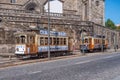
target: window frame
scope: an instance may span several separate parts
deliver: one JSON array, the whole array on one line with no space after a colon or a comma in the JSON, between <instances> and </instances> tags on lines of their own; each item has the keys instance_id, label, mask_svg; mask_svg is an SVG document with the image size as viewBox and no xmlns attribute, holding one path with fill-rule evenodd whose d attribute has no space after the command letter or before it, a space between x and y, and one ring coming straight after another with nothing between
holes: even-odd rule
<instances>
[{"instance_id":1,"label":"window frame","mask_svg":"<svg viewBox=\"0 0 120 80\"><path fill-rule=\"evenodd\" d=\"M40 46L44 46L45 42L44 40L46 39L44 37L40 37ZM41 45L41 43L42 43L42 44Z\"/></svg>"},{"instance_id":2,"label":"window frame","mask_svg":"<svg viewBox=\"0 0 120 80\"><path fill-rule=\"evenodd\" d=\"M16 3L16 0L10 0L10 3Z\"/></svg>"},{"instance_id":3,"label":"window frame","mask_svg":"<svg viewBox=\"0 0 120 80\"><path fill-rule=\"evenodd\" d=\"M97 0L96 2L95 0L95 5L98 6L100 5L100 2Z\"/></svg>"}]
</instances>

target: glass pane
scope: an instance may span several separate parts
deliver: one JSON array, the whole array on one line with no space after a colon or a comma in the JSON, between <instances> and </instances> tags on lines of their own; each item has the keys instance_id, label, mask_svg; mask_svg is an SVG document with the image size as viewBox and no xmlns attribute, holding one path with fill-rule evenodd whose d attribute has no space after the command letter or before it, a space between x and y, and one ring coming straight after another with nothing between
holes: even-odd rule
<instances>
[{"instance_id":1,"label":"glass pane","mask_svg":"<svg viewBox=\"0 0 120 80\"><path fill-rule=\"evenodd\" d=\"M64 45L66 45L66 38L64 38Z\"/></svg>"},{"instance_id":2,"label":"glass pane","mask_svg":"<svg viewBox=\"0 0 120 80\"><path fill-rule=\"evenodd\" d=\"M92 38L89 38L89 43L92 43Z\"/></svg>"},{"instance_id":3,"label":"glass pane","mask_svg":"<svg viewBox=\"0 0 120 80\"><path fill-rule=\"evenodd\" d=\"M63 45L63 40L64 39L60 38L60 45Z\"/></svg>"},{"instance_id":4,"label":"glass pane","mask_svg":"<svg viewBox=\"0 0 120 80\"><path fill-rule=\"evenodd\" d=\"M44 45L44 38L42 37L40 37L40 45Z\"/></svg>"},{"instance_id":5,"label":"glass pane","mask_svg":"<svg viewBox=\"0 0 120 80\"><path fill-rule=\"evenodd\" d=\"M53 42L54 40L53 45L56 45L56 38L53 38Z\"/></svg>"},{"instance_id":6,"label":"glass pane","mask_svg":"<svg viewBox=\"0 0 120 80\"><path fill-rule=\"evenodd\" d=\"M30 43L35 43L35 37L34 36L30 36Z\"/></svg>"},{"instance_id":7,"label":"glass pane","mask_svg":"<svg viewBox=\"0 0 120 80\"><path fill-rule=\"evenodd\" d=\"M25 44L25 36L20 36L20 40L22 41L19 41L23 44Z\"/></svg>"},{"instance_id":8,"label":"glass pane","mask_svg":"<svg viewBox=\"0 0 120 80\"><path fill-rule=\"evenodd\" d=\"M50 45L52 45L52 38L50 38Z\"/></svg>"},{"instance_id":9,"label":"glass pane","mask_svg":"<svg viewBox=\"0 0 120 80\"><path fill-rule=\"evenodd\" d=\"M88 39L84 39L86 40L83 42L88 43Z\"/></svg>"},{"instance_id":10,"label":"glass pane","mask_svg":"<svg viewBox=\"0 0 120 80\"><path fill-rule=\"evenodd\" d=\"M59 45L59 38L57 38L57 45Z\"/></svg>"},{"instance_id":11,"label":"glass pane","mask_svg":"<svg viewBox=\"0 0 120 80\"><path fill-rule=\"evenodd\" d=\"M45 37L45 45L48 45L48 37Z\"/></svg>"},{"instance_id":12,"label":"glass pane","mask_svg":"<svg viewBox=\"0 0 120 80\"><path fill-rule=\"evenodd\" d=\"M19 44L20 42L20 38L18 37L16 37L16 43Z\"/></svg>"}]
</instances>

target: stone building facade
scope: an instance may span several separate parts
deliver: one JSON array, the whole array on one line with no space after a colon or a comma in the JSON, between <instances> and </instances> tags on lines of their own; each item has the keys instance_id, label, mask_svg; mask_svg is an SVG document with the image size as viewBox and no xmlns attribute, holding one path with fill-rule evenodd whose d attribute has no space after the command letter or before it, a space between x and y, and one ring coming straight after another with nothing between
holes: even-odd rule
<instances>
[{"instance_id":1,"label":"stone building facade","mask_svg":"<svg viewBox=\"0 0 120 80\"><path fill-rule=\"evenodd\" d=\"M103 23L104 17L104 0L51 0L51 2L54 1L59 1L63 4L62 8L63 10L63 14L67 14L80 15L80 19L84 21L91 21L96 23L103 24L104 22ZM48 0L1 0L0 3L0 8L15 9L30 10L31 10L42 13L45 12L45 8L44 8Z\"/></svg>"},{"instance_id":2,"label":"stone building facade","mask_svg":"<svg viewBox=\"0 0 120 80\"><path fill-rule=\"evenodd\" d=\"M72 44L77 48L75 49L79 49L79 42L81 39L80 35L82 34L81 31L83 30L89 35L90 35L94 36L95 34L98 35L104 35L108 39L109 43L110 46L114 46L115 42L120 46L120 42L118 41L120 37L120 33L119 31L115 31L104 27L104 5L105 1L103 0L50 0L50 8L51 8L57 12L50 12L50 22L51 24L50 29L52 30L54 29L58 31L64 31L66 32L73 42ZM15 42L14 39L14 33L18 31L24 31L28 29L39 28L43 28L47 29L48 25L47 26L48 20L48 12L47 14L48 6L48 0L0 0L0 21L1 19L0 26L0 33L3 35L0 35L0 44L2 45L4 44L3 48L1 45L0 51L4 52L4 51L9 52L14 52L13 50ZM117 37L116 41L114 40L116 39L111 36L115 36ZM58 6L55 7L52 5L57 4ZM9 44L8 48L7 46L6 48L5 44L7 45ZM10 47L11 44L12 47Z\"/></svg>"}]
</instances>

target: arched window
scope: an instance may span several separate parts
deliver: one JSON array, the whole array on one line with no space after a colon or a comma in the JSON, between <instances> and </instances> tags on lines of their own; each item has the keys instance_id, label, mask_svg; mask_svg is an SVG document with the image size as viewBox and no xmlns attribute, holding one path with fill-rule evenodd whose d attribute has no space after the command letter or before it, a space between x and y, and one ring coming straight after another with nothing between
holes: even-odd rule
<instances>
[{"instance_id":1,"label":"arched window","mask_svg":"<svg viewBox=\"0 0 120 80\"><path fill-rule=\"evenodd\" d=\"M63 3L59 0L51 0L50 3L50 12L57 13L63 13ZM48 1L44 6L44 11L47 12L48 12Z\"/></svg>"},{"instance_id":2,"label":"arched window","mask_svg":"<svg viewBox=\"0 0 120 80\"><path fill-rule=\"evenodd\" d=\"M16 0L10 0L11 3L16 3Z\"/></svg>"},{"instance_id":3,"label":"arched window","mask_svg":"<svg viewBox=\"0 0 120 80\"><path fill-rule=\"evenodd\" d=\"M86 2L84 5L85 7L84 15L85 13L84 18L86 20L87 20L88 12L88 6Z\"/></svg>"},{"instance_id":4,"label":"arched window","mask_svg":"<svg viewBox=\"0 0 120 80\"><path fill-rule=\"evenodd\" d=\"M96 6L99 6L99 1L97 1L95 2Z\"/></svg>"},{"instance_id":5,"label":"arched window","mask_svg":"<svg viewBox=\"0 0 120 80\"><path fill-rule=\"evenodd\" d=\"M26 6L26 10L34 11L36 9L37 5L34 3L30 3Z\"/></svg>"}]
</instances>

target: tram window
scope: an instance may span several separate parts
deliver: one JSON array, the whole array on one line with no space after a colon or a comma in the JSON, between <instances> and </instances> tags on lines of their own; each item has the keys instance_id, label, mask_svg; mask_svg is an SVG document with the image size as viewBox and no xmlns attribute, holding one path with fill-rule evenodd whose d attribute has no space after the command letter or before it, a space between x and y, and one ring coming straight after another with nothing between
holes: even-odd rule
<instances>
[{"instance_id":1,"label":"tram window","mask_svg":"<svg viewBox=\"0 0 120 80\"><path fill-rule=\"evenodd\" d=\"M52 38L50 36L50 45L52 45Z\"/></svg>"},{"instance_id":2,"label":"tram window","mask_svg":"<svg viewBox=\"0 0 120 80\"><path fill-rule=\"evenodd\" d=\"M105 44L105 40L103 40L103 44Z\"/></svg>"},{"instance_id":3,"label":"tram window","mask_svg":"<svg viewBox=\"0 0 120 80\"><path fill-rule=\"evenodd\" d=\"M30 43L30 40L28 35L27 38L27 43Z\"/></svg>"},{"instance_id":4,"label":"tram window","mask_svg":"<svg viewBox=\"0 0 120 80\"><path fill-rule=\"evenodd\" d=\"M85 43L88 43L88 39L85 39Z\"/></svg>"},{"instance_id":5,"label":"tram window","mask_svg":"<svg viewBox=\"0 0 120 80\"><path fill-rule=\"evenodd\" d=\"M99 43L98 40L97 38L97 43Z\"/></svg>"},{"instance_id":6,"label":"tram window","mask_svg":"<svg viewBox=\"0 0 120 80\"><path fill-rule=\"evenodd\" d=\"M60 45L63 45L63 38L60 38Z\"/></svg>"},{"instance_id":7,"label":"tram window","mask_svg":"<svg viewBox=\"0 0 120 80\"><path fill-rule=\"evenodd\" d=\"M48 45L48 37L45 37L45 45Z\"/></svg>"},{"instance_id":8,"label":"tram window","mask_svg":"<svg viewBox=\"0 0 120 80\"><path fill-rule=\"evenodd\" d=\"M66 45L66 38L64 38L64 45Z\"/></svg>"},{"instance_id":9,"label":"tram window","mask_svg":"<svg viewBox=\"0 0 120 80\"><path fill-rule=\"evenodd\" d=\"M92 43L92 38L89 38L89 43Z\"/></svg>"},{"instance_id":10,"label":"tram window","mask_svg":"<svg viewBox=\"0 0 120 80\"><path fill-rule=\"evenodd\" d=\"M53 45L56 45L56 38L53 38Z\"/></svg>"},{"instance_id":11,"label":"tram window","mask_svg":"<svg viewBox=\"0 0 120 80\"><path fill-rule=\"evenodd\" d=\"M59 45L59 38L57 38L57 45Z\"/></svg>"},{"instance_id":12,"label":"tram window","mask_svg":"<svg viewBox=\"0 0 120 80\"><path fill-rule=\"evenodd\" d=\"M40 45L44 45L44 38L42 37L40 37Z\"/></svg>"},{"instance_id":13,"label":"tram window","mask_svg":"<svg viewBox=\"0 0 120 80\"><path fill-rule=\"evenodd\" d=\"M97 44L97 39L95 39L95 43Z\"/></svg>"},{"instance_id":14,"label":"tram window","mask_svg":"<svg viewBox=\"0 0 120 80\"><path fill-rule=\"evenodd\" d=\"M19 45L20 41L19 37L16 37L16 43L18 43Z\"/></svg>"},{"instance_id":15,"label":"tram window","mask_svg":"<svg viewBox=\"0 0 120 80\"><path fill-rule=\"evenodd\" d=\"M35 35L33 38L33 43L35 43Z\"/></svg>"},{"instance_id":16,"label":"tram window","mask_svg":"<svg viewBox=\"0 0 120 80\"><path fill-rule=\"evenodd\" d=\"M98 42L99 44L99 40L98 38Z\"/></svg>"},{"instance_id":17,"label":"tram window","mask_svg":"<svg viewBox=\"0 0 120 80\"><path fill-rule=\"evenodd\" d=\"M97 44L97 39L95 39L95 44Z\"/></svg>"},{"instance_id":18,"label":"tram window","mask_svg":"<svg viewBox=\"0 0 120 80\"><path fill-rule=\"evenodd\" d=\"M96 39L94 39L94 43L96 44Z\"/></svg>"},{"instance_id":19,"label":"tram window","mask_svg":"<svg viewBox=\"0 0 120 80\"><path fill-rule=\"evenodd\" d=\"M25 36L20 36L20 41L23 45L25 42Z\"/></svg>"},{"instance_id":20,"label":"tram window","mask_svg":"<svg viewBox=\"0 0 120 80\"><path fill-rule=\"evenodd\" d=\"M95 39L95 43L97 44L97 39Z\"/></svg>"},{"instance_id":21,"label":"tram window","mask_svg":"<svg viewBox=\"0 0 120 80\"><path fill-rule=\"evenodd\" d=\"M100 43L100 39L98 39L98 43Z\"/></svg>"},{"instance_id":22,"label":"tram window","mask_svg":"<svg viewBox=\"0 0 120 80\"><path fill-rule=\"evenodd\" d=\"M34 36L30 36L30 43L35 43L35 37Z\"/></svg>"}]
</instances>

